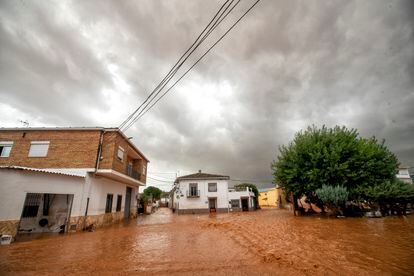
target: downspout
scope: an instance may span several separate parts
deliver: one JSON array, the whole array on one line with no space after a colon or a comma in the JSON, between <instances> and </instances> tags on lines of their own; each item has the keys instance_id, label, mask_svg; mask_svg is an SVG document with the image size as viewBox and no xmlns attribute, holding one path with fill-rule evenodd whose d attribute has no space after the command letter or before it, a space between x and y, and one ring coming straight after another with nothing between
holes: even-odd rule
<instances>
[{"instance_id":1,"label":"downspout","mask_svg":"<svg viewBox=\"0 0 414 276\"><path fill-rule=\"evenodd\" d=\"M99 143L97 153L97 157L96 157L94 174L96 174L99 167L100 160L101 158L102 150L103 136L105 131L101 129ZM88 192L86 205L83 222L83 229L84 231L86 227L86 223L88 212L90 197L89 199L90 189L90 183L88 180L89 184L89 187Z\"/></svg>"},{"instance_id":2,"label":"downspout","mask_svg":"<svg viewBox=\"0 0 414 276\"><path fill-rule=\"evenodd\" d=\"M95 164L95 173L97 173L97 169L98 170L101 158L102 150L103 136L105 131L103 130L101 130L100 138L97 154L97 156Z\"/></svg>"}]
</instances>

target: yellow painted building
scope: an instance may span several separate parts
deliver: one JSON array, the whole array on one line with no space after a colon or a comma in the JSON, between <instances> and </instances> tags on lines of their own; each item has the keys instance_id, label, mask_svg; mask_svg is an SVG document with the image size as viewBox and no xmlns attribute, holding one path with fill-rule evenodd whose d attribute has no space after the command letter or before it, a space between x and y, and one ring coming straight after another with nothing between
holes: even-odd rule
<instances>
[{"instance_id":1,"label":"yellow painted building","mask_svg":"<svg viewBox=\"0 0 414 276\"><path fill-rule=\"evenodd\" d=\"M283 193L282 189L280 188L271 188L267 190L259 193L259 205L262 206L277 207L281 207L285 205L286 203Z\"/></svg>"}]
</instances>

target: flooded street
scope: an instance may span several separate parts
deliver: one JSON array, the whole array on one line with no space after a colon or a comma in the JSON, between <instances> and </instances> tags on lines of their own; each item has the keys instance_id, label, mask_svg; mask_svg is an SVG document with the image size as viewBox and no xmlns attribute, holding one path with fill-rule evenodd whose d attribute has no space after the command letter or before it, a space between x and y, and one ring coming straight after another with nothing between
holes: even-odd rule
<instances>
[{"instance_id":1,"label":"flooded street","mask_svg":"<svg viewBox=\"0 0 414 276\"><path fill-rule=\"evenodd\" d=\"M270 209L246 213L219 214L214 216L202 215L172 215L168 209L162 209L149 216L142 216L128 224L118 225L88 233L79 233L62 236L45 237L37 240L17 242L9 246L0 246L0 275L18 273L39 274L48 273L52 274L115 273L176 274L246 274L344 274L348 275L388 273L409 275L414 273L414 216L403 218L398 217L375 219L324 219L304 217L294 217L290 212Z\"/></svg>"}]
</instances>

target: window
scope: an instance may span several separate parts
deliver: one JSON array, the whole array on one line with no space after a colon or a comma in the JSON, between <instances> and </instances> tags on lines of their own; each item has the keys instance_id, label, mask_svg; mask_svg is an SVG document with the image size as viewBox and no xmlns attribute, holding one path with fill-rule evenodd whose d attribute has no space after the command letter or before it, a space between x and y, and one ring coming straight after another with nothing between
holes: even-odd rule
<instances>
[{"instance_id":1,"label":"window","mask_svg":"<svg viewBox=\"0 0 414 276\"><path fill-rule=\"evenodd\" d=\"M217 192L217 183L208 183L208 192Z\"/></svg>"},{"instance_id":2,"label":"window","mask_svg":"<svg viewBox=\"0 0 414 276\"><path fill-rule=\"evenodd\" d=\"M231 202L231 207L234 208L240 208L240 200L236 199L232 199Z\"/></svg>"},{"instance_id":3,"label":"window","mask_svg":"<svg viewBox=\"0 0 414 276\"><path fill-rule=\"evenodd\" d=\"M114 194L107 194L106 205L105 209L105 213L111 213L112 211L113 195Z\"/></svg>"},{"instance_id":4,"label":"window","mask_svg":"<svg viewBox=\"0 0 414 276\"><path fill-rule=\"evenodd\" d=\"M124 157L124 149L120 146L118 147L117 158L118 160L123 161Z\"/></svg>"},{"instance_id":5,"label":"window","mask_svg":"<svg viewBox=\"0 0 414 276\"><path fill-rule=\"evenodd\" d=\"M145 175L146 173L146 166L144 165L142 169L142 174Z\"/></svg>"},{"instance_id":6,"label":"window","mask_svg":"<svg viewBox=\"0 0 414 276\"><path fill-rule=\"evenodd\" d=\"M9 141L0 141L0 157L9 157L10 155L11 150L13 145L13 142Z\"/></svg>"},{"instance_id":7,"label":"window","mask_svg":"<svg viewBox=\"0 0 414 276\"><path fill-rule=\"evenodd\" d=\"M189 196L198 196L198 184L196 183L190 183L189 186Z\"/></svg>"},{"instance_id":8,"label":"window","mask_svg":"<svg viewBox=\"0 0 414 276\"><path fill-rule=\"evenodd\" d=\"M29 157L46 157L48 152L49 144L51 142L47 141L32 141L31 144L29 151Z\"/></svg>"},{"instance_id":9,"label":"window","mask_svg":"<svg viewBox=\"0 0 414 276\"><path fill-rule=\"evenodd\" d=\"M122 199L122 195L118 195L117 197L116 212L120 212L121 211Z\"/></svg>"},{"instance_id":10,"label":"window","mask_svg":"<svg viewBox=\"0 0 414 276\"><path fill-rule=\"evenodd\" d=\"M38 211L39 208L42 195L42 194L27 193L23 209L22 218L24 218L37 217Z\"/></svg>"},{"instance_id":11,"label":"window","mask_svg":"<svg viewBox=\"0 0 414 276\"><path fill-rule=\"evenodd\" d=\"M50 208L53 201L54 195L53 198L51 194L43 194L43 216L48 216L49 214Z\"/></svg>"}]
</instances>

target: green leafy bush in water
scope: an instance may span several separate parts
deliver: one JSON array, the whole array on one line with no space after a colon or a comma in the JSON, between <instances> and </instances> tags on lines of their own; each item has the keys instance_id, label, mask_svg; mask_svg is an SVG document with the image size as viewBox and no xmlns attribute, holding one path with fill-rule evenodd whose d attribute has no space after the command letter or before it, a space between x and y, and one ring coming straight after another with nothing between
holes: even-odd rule
<instances>
[{"instance_id":1,"label":"green leafy bush in water","mask_svg":"<svg viewBox=\"0 0 414 276\"><path fill-rule=\"evenodd\" d=\"M397 213L398 214L406 214L406 208L408 203L414 203L414 186L403 182L397 179L395 179L391 181L386 181L380 184L374 186L366 187L360 187L357 191L361 198L367 201L372 204L378 204L382 214L384 215Z\"/></svg>"},{"instance_id":2,"label":"green leafy bush in water","mask_svg":"<svg viewBox=\"0 0 414 276\"><path fill-rule=\"evenodd\" d=\"M348 198L349 194L346 188L341 186L333 186L323 185L322 188L316 189L316 194L321 201L322 201L324 205L334 212L334 214L338 213L340 211L340 207L344 205L346 202Z\"/></svg>"}]
</instances>

